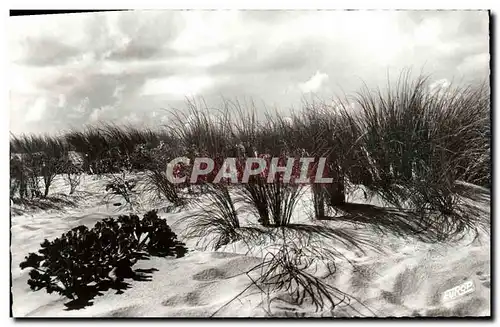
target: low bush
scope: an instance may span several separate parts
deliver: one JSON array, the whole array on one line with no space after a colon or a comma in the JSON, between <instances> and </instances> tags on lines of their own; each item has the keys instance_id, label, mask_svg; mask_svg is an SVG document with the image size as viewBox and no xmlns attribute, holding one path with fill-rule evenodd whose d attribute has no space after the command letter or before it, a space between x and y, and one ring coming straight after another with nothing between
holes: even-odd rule
<instances>
[{"instance_id":1,"label":"low bush","mask_svg":"<svg viewBox=\"0 0 500 327\"><path fill-rule=\"evenodd\" d=\"M136 201L137 190L136 192L137 182L133 178L129 177L126 171L122 171L122 173L118 174L111 174L107 176L107 181L105 189L108 193L105 198L113 197L117 196L122 198L129 207L131 211ZM116 205L121 205L121 203L116 203Z\"/></svg>"},{"instance_id":2,"label":"low bush","mask_svg":"<svg viewBox=\"0 0 500 327\"><path fill-rule=\"evenodd\" d=\"M20 265L21 269L32 268L28 282L31 289L35 291L45 288L48 293L56 292L71 299L81 299L86 297L93 288L112 282L133 276L131 268L138 260L149 255L158 256L172 256L181 257L185 255L187 250L183 243L179 242L176 235L169 227L164 219L159 218L156 211L150 211L140 219L137 215L121 216L116 219L109 218L99 222L91 229L83 225L75 228L52 241L45 240L41 245L41 249L36 253L30 253Z\"/></svg>"},{"instance_id":3,"label":"low bush","mask_svg":"<svg viewBox=\"0 0 500 327\"><path fill-rule=\"evenodd\" d=\"M82 179L82 176L83 172L81 168L75 165L68 160L64 162L64 172L63 177L70 187L69 195L70 193L70 195L74 193L77 187L80 183Z\"/></svg>"}]
</instances>

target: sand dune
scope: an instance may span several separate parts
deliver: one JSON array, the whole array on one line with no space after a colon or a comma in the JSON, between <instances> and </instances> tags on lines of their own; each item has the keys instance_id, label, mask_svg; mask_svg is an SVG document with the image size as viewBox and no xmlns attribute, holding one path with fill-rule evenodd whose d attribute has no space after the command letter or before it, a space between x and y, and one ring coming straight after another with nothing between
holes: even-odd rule
<instances>
[{"instance_id":1,"label":"sand dune","mask_svg":"<svg viewBox=\"0 0 500 327\"><path fill-rule=\"evenodd\" d=\"M19 264L29 252L36 251L45 238L52 239L72 228L82 224L89 226L108 216L115 216L123 212L111 206L97 205L101 183L87 176L85 188L90 191L80 201L78 206L64 210L33 211L12 217L12 281L13 313L15 317L133 317L137 316L158 317L206 317L214 315L218 317L309 316L490 316L490 235L482 234L477 238L467 237L458 243L448 244L430 244L410 239L402 239L393 235L382 236L369 230L370 241L383 247L384 252L370 251L363 253L346 248L342 250L348 260L340 258L336 263L337 273L325 280L349 296L350 302L338 306L334 311L315 312L312 306L299 306L287 303L285 294L274 294L270 305L269 298L255 287L245 273L260 263L265 251L248 253L248 248L238 243L228 245L216 252L196 249L194 240L185 240L191 251L185 257L177 259L153 257L149 260L141 260L133 267L145 280L129 280L130 287L119 294L113 289L93 298L92 305L76 310L66 310L67 299L44 291L32 292L27 284L28 271L19 269ZM452 300L443 300L444 291L471 280L475 291ZM184 212L160 213L181 237L183 230L182 219ZM485 211L485 215L489 215L489 198L481 204ZM315 274L321 277L325 270L319 267ZM361 231L364 227L350 226L353 231ZM64 184L56 184L59 189L64 191Z\"/></svg>"}]
</instances>

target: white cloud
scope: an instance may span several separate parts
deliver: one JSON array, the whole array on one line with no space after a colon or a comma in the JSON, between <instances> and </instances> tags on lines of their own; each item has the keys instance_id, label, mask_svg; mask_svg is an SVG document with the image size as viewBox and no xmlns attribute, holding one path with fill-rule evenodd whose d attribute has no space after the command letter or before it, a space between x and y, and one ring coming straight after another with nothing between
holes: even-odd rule
<instances>
[{"instance_id":1,"label":"white cloud","mask_svg":"<svg viewBox=\"0 0 500 327\"><path fill-rule=\"evenodd\" d=\"M66 105L66 98L64 94L59 94L58 99L58 107L62 108L63 107Z\"/></svg>"},{"instance_id":2,"label":"white cloud","mask_svg":"<svg viewBox=\"0 0 500 327\"><path fill-rule=\"evenodd\" d=\"M90 121L94 122L99 120L101 108L94 108L92 112L89 118L90 118Z\"/></svg>"},{"instance_id":3,"label":"white cloud","mask_svg":"<svg viewBox=\"0 0 500 327\"><path fill-rule=\"evenodd\" d=\"M35 80L36 76L36 72L31 72L31 75L26 69L22 69L22 68L15 65L11 65L9 72L9 78L10 90L17 93L36 93L37 89L34 85Z\"/></svg>"},{"instance_id":4,"label":"white cloud","mask_svg":"<svg viewBox=\"0 0 500 327\"><path fill-rule=\"evenodd\" d=\"M429 85L429 90L432 92L438 92L441 90L447 89L450 85L450 83L448 79L444 78L445 79L442 79L435 81Z\"/></svg>"},{"instance_id":5,"label":"white cloud","mask_svg":"<svg viewBox=\"0 0 500 327\"><path fill-rule=\"evenodd\" d=\"M472 56L468 57L457 67L457 71L459 71L465 73L469 71L481 69L478 67L482 67L486 72L487 73L489 69L490 55L489 53L482 53Z\"/></svg>"},{"instance_id":6,"label":"white cloud","mask_svg":"<svg viewBox=\"0 0 500 327\"><path fill-rule=\"evenodd\" d=\"M227 51L217 51L209 53L208 53L198 56L194 58L188 58L184 60L183 61L184 64L204 67L208 67L214 65L222 63L227 60L230 56L230 53Z\"/></svg>"},{"instance_id":7,"label":"white cloud","mask_svg":"<svg viewBox=\"0 0 500 327\"><path fill-rule=\"evenodd\" d=\"M195 51L205 48L214 48L227 42L248 31L240 22L239 18L242 12L235 10L223 10L221 11L213 11L208 15L201 11L190 11L181 13L186 24L186 28L184 28L182 33L175 40L171 46L178 51L184 51L188 52Z\"/></svg>"},{"instance_id":8,"label":"white cloud","mask_svg":"<svg viewBox=\"0 0 500 327\"><path fill-rule=\"evenodd\" d=\"M152 79L148 80L143 87L141 93L143 95L158 95L165 94L172 95L178 98L183 98L187 96L195 96L208 87L213 83L212 80L209 76L171 76L173 77Z\"/></svg>"},{"instance_id":9,"label":"white cloud","mask_svg":"<svg viewBox=\"0 0 500 327\"><path fill-rule=\"evenodd\" d=\"M35 122L41 120L42 117L46 110L47 102L45 98L38 98L33 105L34 106L31 106L26 114L25 118L27 122Z\"/></svg>"},{"instance_id":10,"label":"white cloud","mask_svg":"<svg viewBox=\"0 0 500 327\"><path fill-rule=\"evenodd\" d=\"M72 118L78 119L82 119L87 111L90 109L89 106L90 100L87 96L79 101L78 105L75 106L69 109L67 115ZM65 104L67 102L66 98L65 100Z\"/></svg>"},{"instance_id":11,"label":"white cloud","mask_svg":"<svg viewBox=\"0 0 500 327\"><path fill-rule=\"evenodd\" d=\"M121 120L124 122L130 124L137 124L141 122L141 120L138 115L134 112L132 112L132 113L126 116Z\"/></svg>"},{"instance_id":12,"label":"white cloud","mask_svg":"<svg viewBox=\"0 0 500 327\"><path fill-rule=\"evenodd\" d=\"M329 78L327 74L317 71L309 80L303 83L299 84L299 89L300 87L301 91L305 93L314 92L318 91L321 87Z\"/></svg>"},{"instance_id":13,"label":"white cloud","mask_svg":"<svg viewBox=\"0 0 500 327\"><path fill-rule=\"evenodd\" d=\"M123 96L123 92L125 88L124 84L116 87L113 93L113 97L117 99L117 100L121 100Z\"/></svg>"},{"instance_id":14,"label":"white cloud","mask_svg":"<svg viewBox=\"0 0 500 327\"><path fill-rule=\"evenodd\" d=\"M436 43L439 39L442 27L438 20L434 19L426 19L421 25L417 27L414 33L415 43L419 45L432 45Z\"/></svg>"},{"instance_id":15,"label":"white cloud","mask_svg":"<svg viewBox=\"0 0 500 327\"><path fill-rule=\"evenodd\" d=\"M106 115L112 112L114 108L111 106L104 106L100 108L94 108L89 118L91 122L96 122L104 119L105 117L106 119Z\"/></svg>"}]
</instances>

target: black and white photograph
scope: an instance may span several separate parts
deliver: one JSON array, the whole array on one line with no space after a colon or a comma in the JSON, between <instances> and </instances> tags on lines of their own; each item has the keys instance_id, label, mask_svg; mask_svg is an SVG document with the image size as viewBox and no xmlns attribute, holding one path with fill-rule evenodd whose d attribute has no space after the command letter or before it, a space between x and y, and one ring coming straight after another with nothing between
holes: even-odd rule
<instances>
[{"instance_id":1,"label":"black and white photograph","mask_svg":"<svg viewBox=\"0 0 500 327\"><path fill-rule=\"evenodd\" d=\"M15 318L282 318L292 319L492 318L491 258L492 112L490 40L493 15L489 10L347 10L153 9L67 12L11 12L7 20L10 174L10 315Z\"/></svg>"}]
</instances>

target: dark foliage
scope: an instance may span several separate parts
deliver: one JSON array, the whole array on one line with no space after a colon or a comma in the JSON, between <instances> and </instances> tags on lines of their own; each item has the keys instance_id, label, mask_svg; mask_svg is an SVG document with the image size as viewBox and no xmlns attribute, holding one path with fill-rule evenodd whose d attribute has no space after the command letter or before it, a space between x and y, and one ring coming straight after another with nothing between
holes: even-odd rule
<instances>
[{"instance_id":1,"label":"dark foliage","mask_svg":"<svg viewBox=\"0 0 500 327\"><path fill-rule=\"evenodd\" d=\"M131 268L137 261L150 255L157 256L170 256L183 257L187 251L183 243L178 241L176 235L169 227L164 219L159 218L156 211L150 211L140 219L137 215L121 216L116 219L108 218L98 222L91 230L83 225L73 229L52 241L45 240L41 245L41 249L36 253L30 253L20 265L21 269L32 268L28 282L31 289L35 291L45 288L48 293L56 292L71 299L78 299L87 298L90 291L121 282L125 278L132 278L134 274Z\"/></svg>"}]
</instances>

